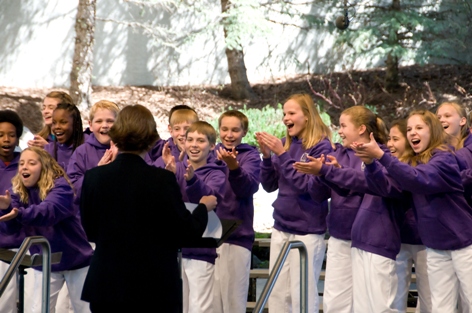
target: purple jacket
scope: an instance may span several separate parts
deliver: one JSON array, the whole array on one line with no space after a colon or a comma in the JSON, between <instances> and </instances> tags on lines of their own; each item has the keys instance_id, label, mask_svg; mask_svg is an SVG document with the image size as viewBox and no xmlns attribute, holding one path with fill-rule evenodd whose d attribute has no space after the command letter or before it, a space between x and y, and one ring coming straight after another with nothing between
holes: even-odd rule
<instances>
[{"instance_id":1,"label":"purple jacket","mask_svg":"<svg viewBox=\"0 0 472 313\"><path fill-rule=\"evenodd\" d=\"M327 201L317 200L317 195L314 195L317 186L315 176L299 173L293 168L293 164L298 161L305 152L314 157L318 157L322 154L326 155L332 153L332 147L330 141L325 139L309 149L303 148L302 141L294 137L289 150L279 156L273 155L271 158L263 159L261 167L261 182L264 189L268 192L272 192L278 189L278 195L273 204L274 210L273 216L274 220L274 228L278 230L293 234L303 235L310 234L324 234L326 231L326 216L328 212ZM326 199L326 196L319 195L319 199ZM327 188L322 190L327 193ZM285 138L281 140L285 142Z\"/></svg>"},{"instance_id":2,"label":"purple jacket","mask_svg":"<svg viewBox=\"0 0 472 313\"><path fill-rule=\"evenodd\" d=\"M182 162L176 162L176 178L182 193L183 201L198 204L202 196L207 195L213 195L217 197L219 203L221 203L225 187L226 176L225 173L227 168L225 164L220 161L213 163L209 163L195 170L193 178L189 181L185 181L184 174L188 165L185 160ZM215 260L217 256L216 252L216 248L182 248L182 255L184 258L200 260L215 264ZM216 209L218 211L219 204Z\"/></svg>"},{"instance_id":3,"label":"purple jacket","mask_svg":"<svg viewBox=\"0 0 472 313\"><path fill-rule=\"evenodd\" d=\"M395 260L401 246L400 232L399 225L403 221L404 209L402 192L398 192L395 199L380 196L369 188L364 173L361 169L355 169L346 167L340 168L335 168L334 166L322 165L321 173L328 184L340 194L347 194L347 191L351 192L364 193L363 198L353 223L351 233L352 246L365 251Z\"/></svg>"},{"instance_id":4,"label":"purple jacket","mask_svg":"<svg viewBox=\"0 0 472 313\"><path fill-rule=\"evenodd\" d=\"M331 195L330 210L327 217L327 225L330 236L344 240L351 240L351 232L354 221L362 201L364 193L352 190L348 190L341 195L332 189ZM362 162L358 157L354 155L354 151L345 147L338 143L336 143L336 149L331 155L335 156L339 164L344 167L360 170ZM326 181L323 178L319 177L320 182Z\"/></svg>"},{"instance_id":5,"label":"purple jacket","mask_svg":"<svg viewBox=\"0 0 472 313\"><path fill-rule=\"evenodd\" d=\"M236 158L239 164L239 168L235 170L226 169L226 179L225 188L222 199L218 206L217 214L220 219L238 219L243 222L226 241L226 243L237 245L245 248L251 251L254 240L254 232L253 225L254 211L253 196L257 191L259 187L260 164L261 162L260 154L256 148L247 144L241 144L236 147L238 154ZM215 150L225 146L218 144Z\"/></svg>"},{"instance_id":6,"label":"purple jacket","mask_svg":"<svg viewBox=\"0 0 472 313\"><path fill-rule=\"evenodd\" d=\"M82 227L77 213L72 204L74 195L71 187L65 179L62 177L55 180L54 186L43 201L40 200L39 193L39 189L35 187L28 189L28 204L21 203L18 194L12 193L12 202L9 209L0 212L0 215L10 212L11 208L15 207L19 209L19 213L17 217L11 221L5 222L9 231L13 232L17 230L15 224L20 223L23 227L24 232L26 236L43 236L49 241L52 252L62 252L62 258L59 264L52 265L52 271L59 271L79 269L89 265L93 251L86 238L85 232ZM30 254L36 254L41 252L40 246L35 245L30 248Z\"/></svg>"},{"instance_id":7,"label":"purple jacket","mask_svg":"<svg viewBox=\"0 0 472 313\"><path fill-rule=\"evenodd\" d=\"M74 151L73 150L73 145L66 146L65 144L61 144L57 142L52 142L48 144L43 148L58 162L58 164L65 170L67 170L67 167L69 163L69 161ZM56 149L57 146L57 151Z\"/></svg>"},{"instance_id":8,"label":"purple jacket","mask_svg":"<svg viewBox=\"0 0 472 313\"><path fill-rule=\"evenodd\" d=\"M14 222L10 223L10 229L15 231L7 231L5 223L0 222L0 248L9 249L18 248L24 240L25 236L24 231L21 226L18 222ZM11 190L12 185L11 181L13 177L17 174L18 168L18 164L20 157L20 152L14 152L14 158L7 167L4 162L0 160L0 195L4 195L6 190Z\"/></svg>"},{"instance_id":9,"label":"purple jacket","mask_svg":"<svg viewBox=\"0 0 472 313\"><path fill-rule=\"evenodd\" d=\"M67 174L74 186L75 192L77 196L77 200L79 200L84 175L86 171L94 167L96 167L103 156L106 150L110 148L110 145L104 145L97 141L93 133L87 138L85 143L79 146L73 153L70 158L69 163L67 167Z\"/></svg>"},{"instance_id":10,"label":"purple jacket","mask_svg":"<svg viewBox=\"0 0 472 313\"><path fill-rule=\"evenodd\" d=\"M157 140L153 147L149 150L148 154L151 161L151 166L153 162L154 162L162 155L162 151L165 143L166 141L162 139L158 139L160 140Z\"/></svg>"},{"instance_id":11,"label":"purple jacket","mask_svg":"<svg viewBox=\"0 0 472 313\"><path fill-rule=\"evenodd\" d=\"M472 244L472 209L468 204L464 196L464 189L462 183L459 163L454 154L447 151L436 150L428 163L418 165L414 167L401 162L386 153L379 161L387 170L389 175L376 175L373 183L380 189L393 180L397 181L403 190L411 192L419 233L424 244L428 247L440 250L454 250L463 248ZM383 173L381 170L376 173Z\"/></svg>"}]
</instances>

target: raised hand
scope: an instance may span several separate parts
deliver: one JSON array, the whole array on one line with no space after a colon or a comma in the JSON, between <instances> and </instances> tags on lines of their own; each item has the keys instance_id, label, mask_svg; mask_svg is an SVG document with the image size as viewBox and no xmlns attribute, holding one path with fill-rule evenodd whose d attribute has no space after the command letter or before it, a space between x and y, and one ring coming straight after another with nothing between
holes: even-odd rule
<instances>
[{"instance_id":1,"label":"raised hand","mask_svg":"<svg viewBox=\"0 0 472 313\"><path fill-rule=\"evenodd\" d=\"M0 209L3 210L8 209L11 203L11 196L9 191L7 189L5 192L5 195L0 195Z\"/></svg>"},{"instance_id":2,"label":"raised hand","mask_svg":"<svg viewBox=\"0 0 472 313\"><path fill-rule=\"evenodd\" d=\"M278 156L279 155L285 152L283 145L281 140L275 136L271 135L266 132L257 132L256 134L256 138L259 144L259 146L263 145L269 149L271 151ZM261 151L263 154L265 153Z\"/></svg>"},{"instance_id":3,"label":"raised hand","mask_svg":"<svg viewBox=\"0 0 472 313\"><path fill-rule=\"evenodd\" d=\"M328 160L329 161L323 160L323 163L327 164L325 165L331 165L338 168L342 168L342 167L338 162L336 158L337 157L335 157L331 155L327 155L326 157Z\"/></svg>"},{"instance_id":4,"label":"raised hand","mask_svg":"<svg viewBox=\"0 0 472 313\"><path fill-rule=\"evenodd\" d=\"M5 222L13 219L17 217L19 210L17 208L13 208L12 211L0 217L0 222Z\"/></svg>"},{"instance_id":5,"label":"raised hand","mask_svg":"<svg viewBox=\"0 0 472 313\"><path fill-rule=\"evenodd\" d=\"M370 164L372 163L374 159L379 159L383 156L384 152L379 146L375 140L373 133L370 133L370 141L367 143L359 143L355 142L351 144L351 149L355 150L355 155L359 157L365 164Z\"/></svg>"},{"instance_id":6,"label":"raised hand","mask_svg":"<svg viewBox=\"0 0 472 313\"><path fill-rule=\"evenodd\" d=\"M41 148L45 148L43 147L48 144L47 140L40 136L36 135L34 135L34 139L27 142L28 147L32 147L33 146Z\"/></svg>"},{"instance_id":7,"label":"raised hand","mask_svg":"<svg viewBox=\"0 0 472 313\"><path fill-rule=\"evenodd\" d=\"M239 164L236 158L236 157L238 153L235 149L235 147L233 147L231 151L228 151L222 147L220 147L216 152L218 160L221 160L225 162L230 170L234 170L238 168Z\"/></svg>"},{"instance_id":8,"label":"raised hand","mask_svg":"<svg viewBox=\"0 0 472 313\"><path fill-rule=\"evenodd\" d=\"M170 171L174 173L175 175L176 171L176 164L175 157L171 155L170 157L170 161L165 164L165 169Z\"/></svg>"},{"instance_id":9,"label":"raised hand","mask_svg":"<svg viewBox=\"0 0 472 313\"><path fill-rule=\"evenodd\" d=\"M162 152L162 159L164 163L166 165L171 161L172 155L171 151L169 147L169 142L167 141L164 145ZM175 162L175 159L174 160Z\"/></svg>"},{"instance_id":10,"label":"raised hand","mask_svg":"<svg viewBox=\"0 0 472 313\"><path fill-rule=\"evenodd\" d=\"M309 162L296 162L292 165L297 171L298 172L306 174L319 175L321 175L319 173L323 164L324 156L322 154L320 158L315 158L311 156L307 156L307 161Z\"/></svg>"},{"instance_id":11,"label":"raised hand","mask_svg":"<svg viewBox=\"0 0 472 313\"><path fill-rule=\"evenodd\" d=\"M194 169L192 165L190 163L186 169L186 173L184 175L185 180L188 181L192 179L194 175Z\"/></svg>"},{"instance_id":12,"label":"raised hand","mask_svg":"<svg viewBox=\"0 0 472 313\"><path fill-rule=\"evenodd\" d=\"M97 165L98 166L104 165L108 164L112 162L113 154L113 153L112 149L107 149L101 159Z\"/></svg>"}]
</instances>

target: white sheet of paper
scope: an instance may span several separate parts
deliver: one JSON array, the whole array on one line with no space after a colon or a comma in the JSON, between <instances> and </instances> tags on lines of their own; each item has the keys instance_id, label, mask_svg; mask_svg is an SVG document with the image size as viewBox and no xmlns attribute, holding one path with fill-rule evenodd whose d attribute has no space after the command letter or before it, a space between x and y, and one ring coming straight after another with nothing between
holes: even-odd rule
<instances>
[{"instance_id":1,"label":"white sheet of paper","mask_svg":"<svg viewBox=\"0 0 472 313\"><path fill-rule=\"evenodd\" d=\"M204 238L211 238L220 239L222 235L223 229L222 230L222 225L218 217L214 211L210 211L209 213L208 211L208 221L207 226L202 236ZM186 207L191 213L196 208L198 204L191 203L185 202Z\"/></svg>"}]
</instances>

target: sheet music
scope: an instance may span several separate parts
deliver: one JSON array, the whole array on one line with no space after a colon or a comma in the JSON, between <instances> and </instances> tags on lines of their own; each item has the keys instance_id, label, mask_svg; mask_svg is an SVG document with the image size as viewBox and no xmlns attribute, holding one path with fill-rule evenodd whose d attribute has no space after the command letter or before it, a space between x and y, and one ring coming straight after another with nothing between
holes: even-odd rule
<instances>
[{"instance_id":1,"label":"sheet music","mask_svg":"<svg viewBox=\"0 0 472 313\"><path fill-rule=\"evenodd\" d=\"M211 238L220 239L222 236L223 230L222 225L218 217L214 211L210 211L209 213L208 211L208 221L207 226L202 236L204 238ZM191 212L199 205L197 204L185 202L186 208Z\"/></svg>"}]
</instances>

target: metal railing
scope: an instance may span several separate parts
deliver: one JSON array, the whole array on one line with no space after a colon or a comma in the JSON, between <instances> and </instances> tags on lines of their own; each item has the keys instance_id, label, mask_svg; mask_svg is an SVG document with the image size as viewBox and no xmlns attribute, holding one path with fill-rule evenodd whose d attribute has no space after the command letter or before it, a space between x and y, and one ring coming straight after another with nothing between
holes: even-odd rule
<instances>
[{"instance_id":1,"label":"metal railing","mask_svg":"<svg viewBox=\"0 0 472 313\"><path fill-rule=\"evenodd\" d=\"M42 270L43 274L42 279L42 313L49 313L50 282L51 266L51 251L49 243L46 238L39 236L33 236L29 237L26 237L12 260L6 273L0 283L0 297L1 297L11 279L12 279L15 273L20 266L31 245L40 244L42 247ZM33 255L32 260L39 255Z\"/></svg>"},{"instance_id":2,"label":"metal railing","mask_svg":"<svg viewBox=\"0 0 472 313\"><path fill-rule=\"evenodd\" d=\"M261 294L259 298L253 311L253 313L262 313L265 306L268 300L270 294L281 271L283 265L285 261L288 256L291 249L298 248L300 255L300 313L307 313L307 271L308 265L306 248L303 242L299 241L290 241L285 243L277 259Z\"/></svg>"}]
</instances>

